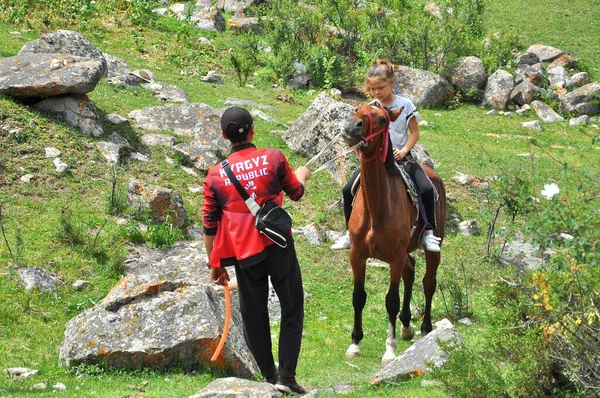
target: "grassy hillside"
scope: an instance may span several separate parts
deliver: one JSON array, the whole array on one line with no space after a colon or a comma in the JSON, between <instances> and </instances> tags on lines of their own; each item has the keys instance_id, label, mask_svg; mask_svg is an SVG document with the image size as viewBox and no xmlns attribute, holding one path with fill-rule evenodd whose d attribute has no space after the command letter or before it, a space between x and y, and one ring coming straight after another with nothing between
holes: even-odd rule
<instances>
[{"instance_id":1,"label":"grassy hillside","mask_svg":"<svg viewBox=\"0 0 600 398\"><path fill-rule=\"evenodd\" d=\"M7 245L0 240L0 369L23 366L38 369L40 374L21 382L11 382L6 375L0 375L0 396L29 396L33 385L44 381L50 390L35 392L35 396L55 396L50 387L62 381L68 390L57 395L73 397L132 397L141 391L145 397L179 397L191 395L218 376L202 370L190 375L179 371L164 373L149 370L124 372L85 366L70 370L58 366L58 349L67 320L101 300L121 276L128 243L125 230L117 225L117 218L107 213L109 169L94 147L95 139L7 98L0 98L0 124L25 129L21 139L0 133L0 198L3 224L14 256L20 265L44 267L57 278L58 296L22 291ZM505 332L507 311L498 301L501 278L515 281L516 270L499 267L486 250L486 231L501 199L473 185L463 186L451 180L459 172L493 182L493 176L519 176L523 179L508 185L516 193L526 181L537 197L545 184L553 181L559 185L563 202L586 186L581 180L599 174L600 146L595 140L599 132L590 127L568 127L567 121L544 126L543 133L521 129L520 122L534 118L488 116L477 106L465 105L455 109L422 110L421 117L431 125L422 129L420 142L426 146L453 199L450 210L462 220L475 219L484 231L481 236L467 237L456 232L454 221L445 241L433 311L434 321L450 316L465 341L469 357L449 368L454 374L439 377L446 382L455 378L454 385L488 378L488 374L503 374L503 381L487 380L510 394L534 380L536 365L520 351L520 363L508 361L484 372L490 349L522 346L522 351L536 352L540 328L523 334ZM459 392L450 388L420 386L421 377L381 388L370 387L368 379L379 367L386 334L385 296L389 279L386 269L368 268L363 356L349 361L343 354L350 343L352 278L346 251L329 251L328 245L313 247L299 235L297 246L306 289L312 296L306 300L306 326L297 379L305 386L322 391L338 384L354 383L353 397L407 396L411 397L494 396L474 389ZM164 17L154 29L133 26L116 14L80 27L80 31L102 51L124 58L132 68L149 68L160 81L176 84L187 92L191 100L220 108L228 97L247 99L276 107L276 118L291 124L309 105L316 94L273 87L250 77L255 88L238 86L234 72L227 62L228 50L237 38L229 32L223 35L191 31ZM599 46L595 38L600 34L598 1L582 0L554 5L511 2L487 1L486 22L490 28L508 28L518 31L525 46L538 42L553 45L580 59L594 76L600 76ZM179 191L183 197L194 224L200 224L201 195L188 192L188 186L202 183L164 160L172 151L162 148L152 150L151 163L132 162L119 169L122 182L134 177ZM344 218L339 206L330 207L341 197L341 187L325 174L317 174L308 184L306 198L295 204L287 203L297 228L311 222L341 232ZM159 103L146 89L117 89L102 81L90 96L102 116L114 112L125 116L132 110ZM10 32L28 28L24 20L11 25L0 21L0 57L14 56L25 42L60 27L50 23L44 28L35 17L29 24L35 29L15 35ZM268 132L282 127L257 120L257 145L282 148L295 168L308 160L290 152L279 136ZM49 145L60 149L71 170L65 176L58 175L42 150ZM527 217L501 217L497 223L504 237L528 222ZM419 253L413 308L422 308L424 300L420 286L424 261ZM227 84L221 86L202 83L199 78L213 68L219 70ZM119 132L136 143L141 132L111 125L103 119L105 133ZM77 279L90 280L90 287L80 293L70 286ZM215 47L203 48L194 44L202 34L212 39ZM472 327L456 323L457 318L467 315L475 322ZM20 183L20 176L29 173L36 175L32 184ZM68 221L75 230L67 235L63 227ZM397 354L410 346L400 341ZM417 314L413 313L413 324L421 325ZM462 373L470 363L469 378Z\"/></svg>"},{"instance_id":2,"label":"grassy hillside","mask_svg":"<svg viewBox=\"0 0 600 398\"><path fill-rule=\"evenodd\" d=\"M541 2L526 2L514 0L501 1L497 0L486 1L485 23L491 33L496 30L504 30L513 32L520 37L525 48L532 44L540 43L556 47L575 57L579 58L595 81L600 78L600 47L597 42L600 35L600 3L596 0L575 0L571 1L549 0Z\"/></svg>"}]
</instances>

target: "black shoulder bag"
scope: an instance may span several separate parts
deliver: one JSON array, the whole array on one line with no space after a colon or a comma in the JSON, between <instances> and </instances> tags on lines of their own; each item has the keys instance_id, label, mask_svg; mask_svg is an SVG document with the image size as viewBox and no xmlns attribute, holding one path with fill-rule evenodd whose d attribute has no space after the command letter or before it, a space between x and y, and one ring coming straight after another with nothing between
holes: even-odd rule
<instances>
[{"instance_id":1,"label":"black shoulder bag","mask_svg":"<svg viewBox=\"0 0 600 398\"><path fill-rule=\"evenodd\" d=\"M291 237L292 220L289 214L273 200L269 200L261 206L253 199L251 198L242 186L229 166L227 160L224 160L221 165L227 174L231 182L245 202L248 208L255 218L255 228L264 235L280 247L287 248L288 241Z\"/></svg>"}]
</instances>

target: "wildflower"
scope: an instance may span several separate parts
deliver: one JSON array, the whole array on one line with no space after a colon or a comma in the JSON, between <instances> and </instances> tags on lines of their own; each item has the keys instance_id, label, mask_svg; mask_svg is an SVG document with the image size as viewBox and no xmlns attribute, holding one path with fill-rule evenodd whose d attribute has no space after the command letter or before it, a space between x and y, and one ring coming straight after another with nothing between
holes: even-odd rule
<instances>
[{"instance_id":1,"label":"wildflower","mask_svg":"<svg viewBox=\"0 0 600 398\"><path fill-rule=\"evenodd\" d=\"M551 200L554 196L560 192L560 191L559 187L554 183L550 183L552 184L545 184L544 187L545 188L541 191L542 197L543 195L546 199Z\"/></svg>"}]
</instances>

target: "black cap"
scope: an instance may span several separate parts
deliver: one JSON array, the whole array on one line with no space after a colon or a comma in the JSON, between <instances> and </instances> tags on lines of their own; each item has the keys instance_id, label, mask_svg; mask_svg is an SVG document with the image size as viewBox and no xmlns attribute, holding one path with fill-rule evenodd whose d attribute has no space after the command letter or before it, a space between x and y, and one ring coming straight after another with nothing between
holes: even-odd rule
<instances>
[{"instance_id":1,"label":"black cap","mask_svg":"<svg viewBox=\"0 0 600 398\"><path fill-rule=\"evenodd\" d=\"M225 110L221 118L221 128L227 137L234 141L239 137L245 137L250 130L250 128L253 124L253 119L250 113L245 108L234 106Z\"/></svg>"}]
</instances>

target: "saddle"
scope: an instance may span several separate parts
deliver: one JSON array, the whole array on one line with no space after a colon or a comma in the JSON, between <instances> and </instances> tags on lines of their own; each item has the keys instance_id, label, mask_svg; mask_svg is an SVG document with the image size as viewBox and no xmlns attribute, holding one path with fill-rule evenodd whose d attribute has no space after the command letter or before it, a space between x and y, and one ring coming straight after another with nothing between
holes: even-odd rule
<instances>
[{"instance_id":1,"label":"saddle","mask_svg":"<svg viewBox=\"0 0 600 398\"><path fill-rule=\"evenodd\" d=\"M420 212L424 210L423 204L420 200L418 187L414 181L406 171L402 165L395 161L395 166L399 171L405 184L407 191L416 210L417 216L415 221L411 229L411 238L413 234L420 218ZM353 203L356 197L356 193L360 185L360 172L351 188ZM430 180L430 182L434 190L434 194L435 202L437 203L439 195L435 186ZM416 161L412 159L407 159L407 161Z\"/></svg>"}]
</instances>

